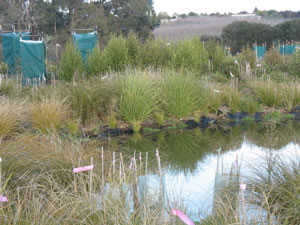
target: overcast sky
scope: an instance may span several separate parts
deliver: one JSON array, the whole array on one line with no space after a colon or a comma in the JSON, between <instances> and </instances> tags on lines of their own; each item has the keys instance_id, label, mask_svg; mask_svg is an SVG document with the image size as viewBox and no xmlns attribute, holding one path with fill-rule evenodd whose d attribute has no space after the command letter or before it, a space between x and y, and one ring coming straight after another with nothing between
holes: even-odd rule
<instances>
[{"instance_id":1,"label":"overcast sky","mask_svg":"<svg viewBox=\"0 0 300 225\"><path fill-rule=\"evenodd\" d=\"M298 0L245 0L154 0L154 8L157 13L162 12L167 12L170 16L174 13L188 13L192 11L198 13L208 13L221 12L219 13L230 12L237 13L241 11L245 11L252 12L256 6L260 10L267 10L274 9L279 11L290 10L296 11L300 10L300 1Z\"/></svg>"}]
</instances>

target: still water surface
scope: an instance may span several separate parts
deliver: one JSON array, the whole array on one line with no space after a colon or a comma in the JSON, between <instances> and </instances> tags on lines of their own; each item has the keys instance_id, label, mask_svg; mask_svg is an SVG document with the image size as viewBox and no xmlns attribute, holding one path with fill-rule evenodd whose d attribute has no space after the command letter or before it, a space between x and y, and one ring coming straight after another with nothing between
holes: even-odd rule
<instances>
[{"instance_id":1,"label":"still water surface","mask_svg":"<svg viewBox=\"0 0 300 225\"><path fill-rule=\"evenodd\" d=\"M235 181L237 185L246 182L247 178L253 175L252 172L255 167L266 163L266 158L271 156L277 158L286 158L294 155L300 153L300 141L299 137L300 131L300 122L290 121L286 123L278 125L274 128L270 129L264 124L251 123L243 124L232 127L216 127L203 130L199 129L191 130L175 130L150 134L137 135L129 137L122 137L111 141L121 143L122 149L130 152L130 154L141 152L142 157L149 151L149 160L153 162L149 169L152 173L148 177L148 187L154 194L160 187L160 185L155 155L155 149L159 149L159 153L161 157L161 168L163 180L163 186L164 196L169 205L168 206L184 209L191 218L195 221L199 221L212 214L216 207L214 201L216 197L224 185L228 180ZM237 198L239 198L240 192L237 188Z\"/></svg>"}]
</instances>

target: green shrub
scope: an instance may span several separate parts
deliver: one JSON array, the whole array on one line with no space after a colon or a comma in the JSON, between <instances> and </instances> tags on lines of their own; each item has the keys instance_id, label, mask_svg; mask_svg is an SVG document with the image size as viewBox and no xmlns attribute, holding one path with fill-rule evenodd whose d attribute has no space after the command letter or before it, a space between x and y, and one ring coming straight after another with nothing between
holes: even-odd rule
<instances>
[{"instance_id":1,"label":"green shrub","mask_svg":"<svg viewBox=\"0 0 300 225\"><path fill-rule=\"evenodd\" d=\"M244 67L246 66L246 63L249 63L251 68L255 68L256 61L256 57L255 50L254 52L251 48L247 47L248 48L244 48L240 54L239 54L237 58L240 64Z\"/></svg>"},{"instance_id":2,"label":"green shrub","mask_svg":"<svg viewBox=\"0 0 300 225\"><path fill-rule=\"evenodd\" d=\"M299 51L292 56L292 60L290 65L289 68L289 72L290 74L295 76L300 77L300 51Z\"/></svg>"},{"instance_id":3,"label":"green shrub","mask_svg":"<svg viewBox=\"0 0 300 225\"><path fill-rule=\"evenodd\" d=\"M107 67L106 58L103 51L98 47L96 47L88 57L86 65L87 76L94 76L102 74L107 71Z\"/></svg>"},{"instance_id":4,"label":"green shrub","mask_svg":"<svg viewBox=\"0 0 300 225\"><path fill-rule=\"evenodd\" d=\"M167 66L170 60L171 55L170 54L170 48L165 41L152 39L148 39L141 49L140 48L138 59L139 57L139 62L141 67L146 68L150 67L157 68L162 68Z\"/></svg>"},{"instance_id":5,"label":"green shrub","mask_svg":"<svg viewBox=\"0 0 300 225\"><path fill-rule=\"evenodd\" d=\"M223 46L220 46L217 42L213 41L211 41L205 44L205 46L209 57L210 63L210 70L213 72L222 72L223 70L223 62L227 55Z\"/></svg>"},{"instance_id":6,"label":"green shrub","mask_svg":"<svg viewBox=\"0 0 300 225\"><path fill-rule=\"evenodd\" d=\"M228 87L227 88L226 87L222 93L223 97L223 102L229 107L231 112L234 113L238 112L241 108L242 100L243 97L241 92L239 92L236 88Z\"/></svg>"},{"instance_id":7,"label":"green shrub","mask_svg":"<svg viewBox=\"0 0 300 225\"><path fill-rule=\"evenodd\" d=\"M203 73L207 72L209 68L208 66L209 58L208 52L198 38L196 38L189 40L185 40L176 44L172 49L172 53L171 66L176 69L186 69Z\"/></svg>"},{"instance_id":8,"label":"green shrub","mask_svg":"<svg viewBox=\"0 0 300 225\"><path fill-rule=\"evenodd\" d=\"M1 62L0 65L0 74L2 74L3 75L8 73L8 65L6 64Z\"/></svg>"},{"instance_id":9,"label":"green shrub","mask_svg":"<svg viewBox=\"0 0 300 225\"><path fill-rule=\"evenodd\" d=\"M269 49L266 54L264 58L264 60L266 64L271 66L278 65L283 63L283 58L280 54L277 49L271 48L273 49Z\"/></svg>"},{"instance_id":10,"label":"green shrub","mask_svg":"<svg viewBox=\"0 0 300 225\"><path fill-rule=\"evenodd\" d=\"M300 86L299 82L291 82L293 83L282 84L280 88L282 90L283 94L283 99L284 105L287 110L291 110L293 108L300 105Z\"/></svg>"},{"instance_id":11,"label":"green shrub","mask_svg":"<svg viewBox=\"0 0 300 225\"><path fill-rule=\"evenodd\" d=\"M107 45L104 51L104 53L106 60L106 67L111 70L116 71L121 71L126 69L124 68L128 67L128 64L130 59L128 45L126 39L122 36L114 36L116 35L112 36Z\"/></svg>"},{"instance_id":12,"label":"green shrub","mask_svg":"<svg viewBox=\"0 0 300 225\"><path fill-rule=\"evenodd\" d=\"M126 76L124 78L120 78L120 90L121 90L119 102L119 112L121 117L126 121L130 123L134 131L137 132L140 130L141 124L144 120L148 119L149 117L155 109L157 104L157 98L156 94L157 92L151 81L148 77L137 74Z\"/></svg>"},{"instance_id":13,"label":"green shrub","mask_svg":"<svg viewBox=\"0 0 300 225\"><path fill-rule=\"evenodd\" d=\"M132 66L138 66L138 57L140 49L140 43L136 35L132 34L130 34L126 39L126 43L128 50L129 64Z\"/></svg>"},{"instance_id":14,"label":"green shrub","mask_svg":"<svg viewBox=\"0 0 300 225\"><path fill-rule=\"evenodd\" d=\"M162 82L161 87L162 97L161 95L161 99L165 111L168 115L173 116L179 119L189 115L196 111L206 112L207 111L206 107L207 103L206 92L205 88L196 80L189 76L185 76L178 74L174 73L166 75L166 76Z\"/></svg>"},{"instance_id":15,"label":"green shrub","mask_svg":"<svg viewBox=\"0 0 300 225\"><path fill-rule=\"evenodd\" d=\"M264 80L253 82L252 85L251 85L257 98L258 98L259 102L266 106L271 107L276 107L274 108L281 106L281 105L283 101L283 94L281 89L280 91L279 85L275 82L269 79L265 81L262 81Z\"/></svg>"},{"instance_id":16,"label":"green shrub","mask_svg":"<svg viewBox=\"0 0 300 225\"><path fill-rule=\"evenodd\" d=\"M82 74L84 71L84 65L80 54L74 47L71 43L68 43L66 46L65 50L62 54L61 59L59 63L59 78L63 80L70 81L72 80L74 75L76 72Z\"/></svg>"},{"instance_id":17,"label":"green shrub","mask_svg":"<svg viewBox=\"0 0 300 225\"><path fill-rule=\"evenodd\" d=\"M254 116L255 113L260 111L261 109L261 107L257 101L250 99L246 99L248 100L243 100L240 105L240 108L242 112L245 112L252 116Z\"/></svg>"}]
</instances>

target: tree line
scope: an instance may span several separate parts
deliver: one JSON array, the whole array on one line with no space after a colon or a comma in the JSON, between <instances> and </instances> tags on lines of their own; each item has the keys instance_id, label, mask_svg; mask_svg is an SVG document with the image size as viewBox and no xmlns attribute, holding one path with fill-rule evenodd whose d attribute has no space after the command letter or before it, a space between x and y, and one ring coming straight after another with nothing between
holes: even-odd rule
<instances>
[{"instance_id":1,"label":"tree line","mask_svg":"<svg viewBox=\"0 0 300 225\"><path fill-rule=\"evenodd\" d=\"M16 24L16 27L20 28L31 25L32 31L44 32L49 35L54 35L62 39L67 39L68 35L73 29L84 28L93 28L97 26L100 29L102 36L109 36L110 33L126 34L132 32L136 33L140 38L145 38L150 35L153 28L153 20L155 13L152 0L95 0L88 3L83 0L6 0L0 2L0 24Z\"/></svg>"},{"instance_id":2,"label":"tree line","mask_svg":"<svg viewBox=\"0 0 300 225\"><path fill-rule=\"evenodd\" d=\"M294 20L290 20L283 23L277 24L276 26L272 26L267 24L257 23L252 23L245 21L240 21L234 22L224 28L222 32L221 37L224 43L225 44L231 47L232 53L235 54L243 49L256 43L260 45L266 44L267 50L272 46L274 42L300 42L300 19L296 19Z\"/></svg>"}]
</instances>

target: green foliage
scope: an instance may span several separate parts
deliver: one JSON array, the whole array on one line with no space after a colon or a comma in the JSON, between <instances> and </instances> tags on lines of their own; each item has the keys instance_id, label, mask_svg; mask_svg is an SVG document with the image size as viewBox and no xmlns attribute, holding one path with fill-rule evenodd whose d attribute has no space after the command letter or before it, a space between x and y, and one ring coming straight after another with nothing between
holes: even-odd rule
<instances>
[{"instance_id":1,"label":"green foliage","mask_svg":"<svg viewBox=\"0 0 300 225\"><path fill-rule=\"evenodd\" d=\"M252 84L252 87L257 98L258 98L259 102L266 106L271 107L276 107L274 108L281 106L281 105L283 101L283 94L281 90L278 87L277 83L269 79L266 81L257 81Z\"/></svg>"},{"instance_id":2,"label":"green foliage","mask_svg":"<svg viewBox=\"0 0 300 225\"><path fill-rule=\"evenodd\" d=\"M157 102L156 90L151 81L148 77L137 74L133 74L135 75L130 75L120 79L120 93L121 93L119 101L119 112L122 118L126 121L130 123L134 131L137 132L140 130L141 123L147 119L148 119L151 114L155 110Z\"/></svg>"},{"instance_id":3,"label":"green foliage","mask_svg":"<svg viewBox=\"0 0 300 225\"><path fill-rule=\"evenodd\" d=\"M0 65L0 74L3 74L1 75L6 74L8 73L8 65L4 63L1 62Z\"/></svg>"},{"instance_id":4,"label":"green foliage","mask_svg":"<svg viewBox=\"0 0 300 225\"><path fill-rule=\"evenodd\" d=\"M251 68L255 68L256 60L256 55L255 53L251 48L247 47L242 50L241 54L238 55L238 59L239 63L243 66L246 66L246 63L249 63L251 67Z\"/></svg>"},{"instance_id":5,"label":"green foliage","mask_svg":"<svg viewBox=\"0 0 300 225\"><path fill-rule=\"evenodd\" d=\"M266 43L268 48L271 46L274 40L274 28L269 25L258 23L250 23L246 21L237 21L229 25L224 28L221 35L223 40L225 44L230 46L233 54L235 54L242 51L243 48L252 47L253 44L256 43L260 45Z\"/></svg>"},{"instance_id":6,"label":"green foliage","mask_svg":"<svg viewBox=\"0 0 300 225\"><path fill-rule=\"evenodd\" d=\"M260 196L266 196L266 199L260 201L266 201L265 204L271 209L273 214L278 220L280 224L298 224L300 220L299 208L300 204L299 195L300 180L299 171L299 165L300 161L299 156L296 152L293 152L294 157L289 155L286 160L279 157L269 157L264 160L263 164L257 168L253 168L256 179L252 179L251 182L255 187L255 192L260 194Z\"/></svg>"},{"instance_id":7,"label":"green foliage","mask_svg":"<svg viewBox=\"0 0 300 225\"><path fill-rule=\"evenodd\" d=\"M172 74L167 74L163 81L161 85L162 97L161 102L162 100L163 108L168 115L173 116L179 119L189 115L196 111L206 112L206 106L207 100L206 96L205 89L200 82L196 80L189 76L185 76L178 74L174 73Z\"/></svg>"},{"instance_id":8,"label":"green foliage","mask_svg":"<svg viewBox=\"0 0 300 225\"><path fill-rule=\"evenodd\" d=\"M256 112L260 112L261 108L261 107L258 103L258 102L251 99L246 99L248 100L243 100L240 105L240 108L242 112L245 112L249 114L250 116L254 116Z\"/></svg>"},{"instance_id":9,"label":"green foliage","mask_svg":"<svg viewBox=\"0 0 300 225\"><path fill-rule=\"evenodd\" d=\"M92 52L89 56L87 60L86 67L87 75L90 76L94 76L103 74L107 69L106 58L103 51L98 47L96 47Z\"/></svg>"},{"instance_id":10,"label":"green foliage","mask_svg":"<svg viewBox=\"0 0 300 225\"><path fill-rule=\"evenodd\" d=\"M126 67L128 67L129 59L130 61L129 54L129 47L126 40L123 36L117 36L113 35L109 41L104 51L104 53L106 61L106 67L114 71L120 71L125 70Z\"/></svg>"},{"instance_id":11,"label":"green foliage","mask_svg":"<svg viewBox=\"0 0 300 225\"><path fill-rule=\"evenodd\" d=\"M222 93L223 101L230 109L232 113L234 113L239 112L242 101L243 96L242 95L236 88L228 87L227 89L226 87Z\"/></svg>"},{"instance_id":12,"label":"green foliage","mask_svg":"<svg viewBox=\"0 0 300 225\"><path fill-rule=\"evenodd\" d=\"M290 74L295 76L300 77L300 51L299 51L292 56L292 60L290 65L289 68L289 72Z\"/></svg>"},{"instance_id":13,"label":"green foliage","mask_svg":"<svg viewBox=\"0 0 300 225\"><path fill-rule=\"evenodd\" d=\"M283 103L286 109L289 110L293 109L295 107L300 105L300 84L297 82L291 82L293 83L288 83L280 85L280 89L284 90L283 95Z\"/></svg>"},{"instance_id":14,"label":"green foliage","mask_svg":"<svg viewBox=\"0 0 300 225\"><path fill-rule=\"evenodd\" d=\"M154 67L155 68L162 68L167 66L169 62L171 57L170 52L170 48L165 41L153 39L148 39L141 49L140 50L138 58L140 63L140 66L144 68Z\"/></svg>"},{"instance_id":15,"label":"green foliage","mask_svg":"<svg viewBox=\"0 0 300 225\"><path fill-rule=\"evenodd\" d=\"M68 43L65 48L65 50L62 54L61 59L59 63L59 78L63 80L70 81L72 80L74 75L76 72L82 74L84 70L84 65L81 57L80 54L74 47L71 43Z\"/></svg>"},{"instance_id":16,"label":"green foliage","mask_svg":"<svg viewBox=\"0 0 300 225\"><path fill-rule=\"evenodd\" d=\"M264 58L265 63L270 66L274 66L279 65L283 63L283 58L280 54L276 49L272 48L273 49L269 49L266 54Z\"/></svg>"},{"instance_id":17,"label":"green foliage","mask_svg":"<svg viewBox=\"0 0 300 225\"><path fill-rule=\"evenodd\" d=\"M206 49L203 45L203 43L197 38L196 38L189 40L185 40L176 44L173 48L172 54L171 65L173 68L178 69L187 69L198 72L203 73L207 72L209 68L208 67L209 55Z\"/></svg>"},{"instance_id":18,"label":"green foliage","mask_svg":"<svg viewBox=\"0 0 300 225\"><path fill-rule=\"evenodd\" d=\"M133 34L130 34L126 39L126 43L128 50L129 64L133 66L138 66L138 57L140 48L140 44L139 40L137 36Z\"/></svg>"},{"instance_id":19,"label":"green foliage","mask_svg":"<svg viewBox=\"0 0 300 225\"><path fill-rule=\"evenodd\" d=\"M275 28L276 32L276 36L278 40L285 42L286 41L300 41L300 19L296 19L294 20L290 20L283 23L278 24Z\"/></svg>"}]
</instances>

